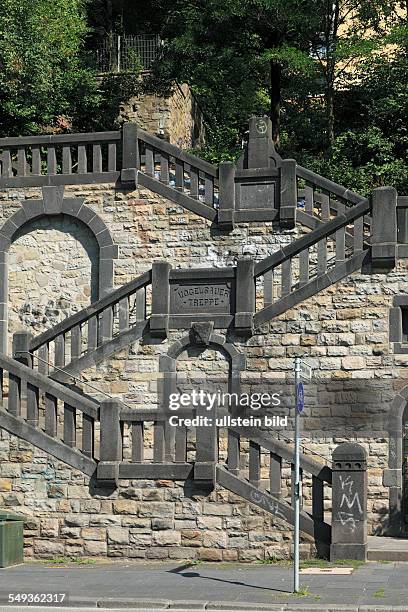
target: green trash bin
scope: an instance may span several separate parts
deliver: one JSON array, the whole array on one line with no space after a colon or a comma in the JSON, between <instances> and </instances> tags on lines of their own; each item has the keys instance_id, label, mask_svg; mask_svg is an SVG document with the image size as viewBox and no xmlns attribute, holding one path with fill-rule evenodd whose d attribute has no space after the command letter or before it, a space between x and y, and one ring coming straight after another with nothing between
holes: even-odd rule
<instances>
[{"instance_id":1,"label":"green trash bin","mask_svg":"<svg viewBox=\"0 0 408 612\"><path fill-rule=\"evenodd\" d=\"M23 529L26 516L14 514L8 512L0 511L0 569L14 565L23 563L23 550L24 546L23 539Z\"/></svg>"}]
</instances>

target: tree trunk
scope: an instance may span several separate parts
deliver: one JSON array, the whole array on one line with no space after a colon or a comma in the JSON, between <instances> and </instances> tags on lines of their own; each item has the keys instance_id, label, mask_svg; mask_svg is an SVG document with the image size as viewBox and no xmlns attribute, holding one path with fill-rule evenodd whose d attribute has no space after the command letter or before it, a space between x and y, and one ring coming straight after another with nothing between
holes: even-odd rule
<instances>
[{"instance_id":1,"label":"tree trunk","mask_svg":"<svg viewBox=\"0 0 408 612\"><path fill-rule=\"evenodd\" d=\"M330 150L334 142L334 88L332 82L327 82L326 99L326 106L327 128L327 140L328 150Z\"/></svg>"},{"instance_id":2,"label":"tree trunk","mask_svg":"<svg viewBox=\"0 0 408 612\"><path fill-rule=\"evenodd\" d=\"M336 65L336 52L338 43L339 31L338 33L340 13L340 0L328 0L327 5L327 23L325 35L326 53L326 66L325 70L326 90L326 101L327 139L327 154L329 154L334 142L334 96Z\"/></svg>"},{"instance_id":3,"label":"tree trunk","mask_svg":"<svg viewBox=\"0 0 408 612\"><path fill-rule=\"evenodd\" d=\"M107 33L112 34L114 31L115 23L114 25L113 10L113 4L112 0L105 0L105 9L106 29Z\"/></svg>"},{"instance_id":4,"label":"tree trunk","mask_svg":"<svg viewBox=\"0 0 408 612\"><path fill-rule=\"evenodd\" d=\"M280 140L280 122L281 100L281 68L280 64L273 60L270 62L270 118L272 122L272 138L276 146L279 146Z\"/></svg>"}]
</instances>

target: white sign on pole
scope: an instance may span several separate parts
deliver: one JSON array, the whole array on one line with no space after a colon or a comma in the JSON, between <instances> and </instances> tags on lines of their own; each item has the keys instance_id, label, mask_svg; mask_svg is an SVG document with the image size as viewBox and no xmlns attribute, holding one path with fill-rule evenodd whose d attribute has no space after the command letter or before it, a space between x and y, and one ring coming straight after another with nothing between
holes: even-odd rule
<instances>
[{"instance_id":1,"label":"white sign on pole","mask_svg":"<svg viewBox=\"0 0 408 612\"><path fill-rule=\"evenodd\" d=\"M307 363L302 360L300 362L300 375L302 378L310 380L312 377L312 369Z\"/></svg>"}]
</instances>

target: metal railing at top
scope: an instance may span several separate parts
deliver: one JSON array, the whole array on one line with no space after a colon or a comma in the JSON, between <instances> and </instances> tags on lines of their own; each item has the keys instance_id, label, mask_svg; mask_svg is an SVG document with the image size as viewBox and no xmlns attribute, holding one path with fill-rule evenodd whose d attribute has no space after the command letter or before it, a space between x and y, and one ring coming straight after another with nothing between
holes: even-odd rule
<instances>
[{"instance_id":1,"label":"metal railing at top","mask_svg":"<svg viewBox=\"0 0 408 612\"><path fill-rule=\"evenodd\" d=\"M137 66L141 66L143 70L149 70L152 64L158 56L160 49L161 41L158 35L125 35L111 34L102 40L93 51L91 51L97 69L102 73L129 71L134 70Z\"/></svg>"}]
</instances>

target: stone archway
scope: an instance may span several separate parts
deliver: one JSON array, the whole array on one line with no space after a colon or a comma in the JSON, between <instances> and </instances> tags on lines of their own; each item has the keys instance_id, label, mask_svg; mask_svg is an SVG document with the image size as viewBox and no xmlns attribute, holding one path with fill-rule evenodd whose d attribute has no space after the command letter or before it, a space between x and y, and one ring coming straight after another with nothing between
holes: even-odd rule
<instances>
[{"instance_id":1,"label":"stone archway","mask_svg":"<svg viewBox=\"0 0 408 612\"><path fill-rule=\"evenodd\" d=\"M164 406L168 406L168 396L177 390L177 361L180 355L190 349L211 349L220 353L225 357L229 365L228 372L228 393L239 395L241 386L241 373L246 367L245 355L239 352L233 344L227 342L223 336L213 333L214 322L207 322L203 323L192 323L189 333L171 345L166 355L161 355L159 363L159 370L163 375L162 402ZM219 432L214 433L210 428L204 428L205 432L200 433L200 441L196 438L196 451L199 452L199 444L201 449L205 449L204 453L210 456L218 445L216 441ZM170 460L172 456L175 442L175 432L173 427L166 434L166 457Z\"/></svg>"},{"instance_id":2,"label":"stone archway","mask_svg":"<svg viewBox=\"0 0 408 612\"><path fill-rule=\"evenodd\" d=\"M9 261L8 257L10 246L28 223L44 218L53 218L63 216L72 218L86 227L93 237L97 245L98 251L98 274L96 299L100 298L107 294L113 286L113 261L117 256L117 247L114 243L109 230L100 217L90 208L84 204L84 198L64 198L64 187L44 186L42 190L43 199L37 200L26 200L22 203L21 208L8 219L0 229L0 352L7 353L8 301L8 269Z\"/></svg>"},{"instance_id":3,"label":"stone archway","mask_svg":"<svg viewBox=\"0 0 408 612\"><path fill-rule=\"evenodd\" d=\"M161 373L171 373L176 371L176 361L179 356L190 347L212 348L214 350L220 351L227 359L230 365L229 376L237 379L235 384L239 384L239 373L245 369L246 365L245 355L237 351L234 345L227 342L223 336L213 333L213 323L192 323L191 328L189 333L171 345L166 355L161 356L159 366Z\"/></svg>"}]
</instances>

